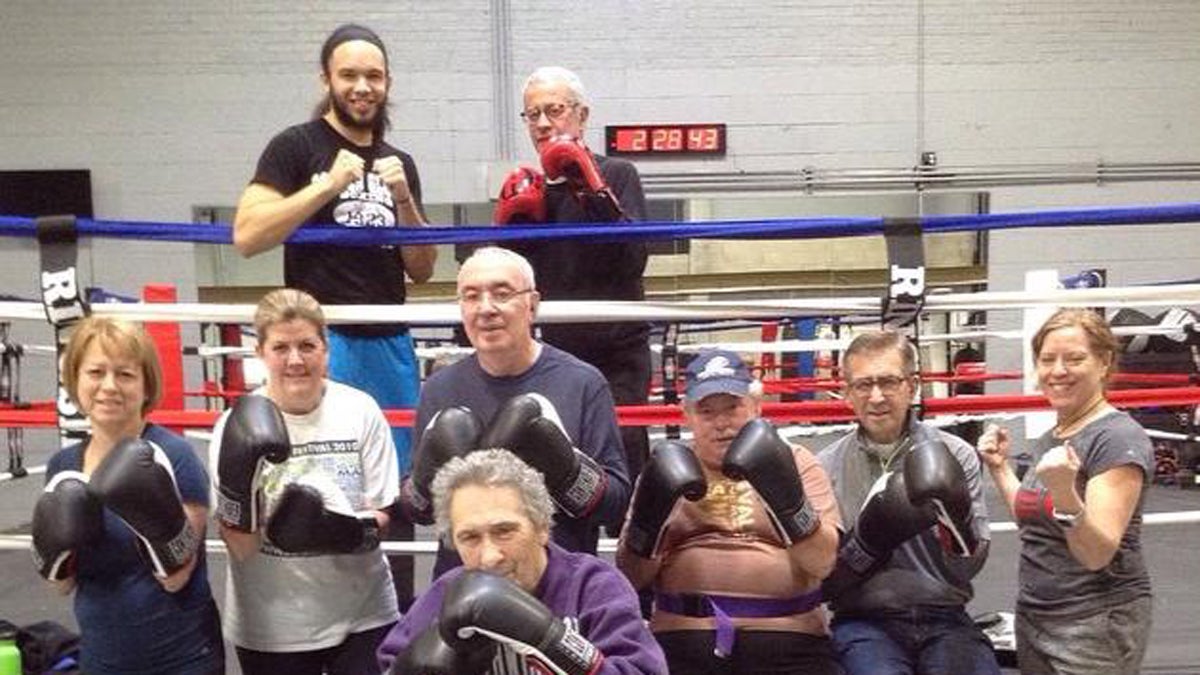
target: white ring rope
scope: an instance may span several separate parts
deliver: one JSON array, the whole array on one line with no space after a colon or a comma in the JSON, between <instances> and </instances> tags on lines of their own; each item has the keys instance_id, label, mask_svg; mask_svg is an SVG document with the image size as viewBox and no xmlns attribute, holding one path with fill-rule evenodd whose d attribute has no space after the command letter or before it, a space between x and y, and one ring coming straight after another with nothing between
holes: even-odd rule
<instances>
[{"instance_id":1,"label":"white ring rope","mask_svg":"<svg viewBox=\"0 0 1200 675\"><path fill-rule=\"evenodd\" d=\"M680 353L696 353L709 349L719 349L741 353L801 353L825 351L841 351L849 347L852 337L831 339L719 342L702 342L675 345L675 350ZM919 334L918 342L973 342L989 338L1004 339L1022 339L1026 336L1020 330L1004 330L1000 331L974 331L938 334ZM254 347L201 345L195 348L195 355L204 359L256 357ZM447 357L468 356L476 351L471 347L456 345L446 345L433 347L416 347L416 354L420 359L433 360ZM1146 335L1177 336L1181 333L1179 328L1146 325L1113 327L1112 332L1119 337ZM57 349L50 345L21 345L26 355L57 357ZM661 353L664 346L656 343L649 346L652 352Z\"/></svg>"},{"instance_id":2,"label":"white ring rope","mask_svg":"<svg viewBox=\"0 0 1200 675\"><path fill-rule=\"evenodd\" d=\"M852 314L881 316L881 299L877 297L841 298L664 302L578 301L546 301L539 304L538 321L544 323L595 321L643 321L676 322ZM1010 291L928 295L923 311L965 311L1023 309L1040 306L1071 307L1134 307L1200 304L1200 284L1047 290L1042 292ZM94 314L118 317L133 321L182 322L252 323L255 306L250 304L170 303L97 303L91 307ZM462 320L455 303L412 303L403 305L330 305L323 308L330 324L354 323L396 323L456 325ZM0 320L10 319L47 320L42 304L29 302L0 302Z\"/></svg>"},{"instance_id":3,"label":"white ring rope","mask_svg":"<svg viewBox=\"0 0 1200 675\"><path fill-rule=\"evenodd\" d=\"M1186 442L1199 440L1197 436L1175 432L1166 431L1154 429L1144 429L1149 437L1165 440L1176 440Z\"/></svg>"},{"instance_id":4,"label":"white ring rope","mask_svg":"<svg viewBox=\"0 0 1200 675\"><path fill-rule=\"evenodd\" d=\"M1143 514L1143 525L1148 526L1173 525L1200 523L1200 510ZM438 542L433 539L408 542L381 541L380 548L388 553L398 553L416 555L434 555L438 549ZM32 546L31 535L0 535L0 550L27 550ZM990 531L994 533L1011 533L1017 530L1016 524L1008 521L990 523ZM599 539L598 552L609 554L615 553L618 540L610 538ZM224 542L218 539L207 539L206 544L207 552L222 554L227 552Z\"/></svg>"},{"instance_id":5,"label":"white ring rope","mask_svg":"<svg viewBox=\"0 0 1200 675\"><path fill-rule=\"evenodd\" d=\"M44 466L31 467L26 469L27 475L35 475L44 474L47 468ZM14 475L10 472L0 472L0 483L10 480L15 480Z\"/></svg>"},{"instance_id":6,"label":"white ring rope","mask_svg":"<svg viewBox=\"0 0 1200 675\"><path fill-rule=\"evenodd\" d=\"M540 304L538 322L551 323L590 321L644 321L677 322L845 314L881 315L881 300L875 296L862 298L667 302L547 301ZM939 294L927 296L923 311L966 311L1020 309L1042 306L1107 307L1175 306L1200 303L1200 284L1076 289ZM96 303L92 312L133 321L252 323L255 305L184 303ZM415 303L383 306L355 305L324 307L328 323L400 323L457 325L461 319L455 303ZM739 351L827 351L845 348L847 339L743 343L717 343L720 347L729 344ZM0 302L0 320L46 321L45 309L38 302ZM1200 510L1143 515L1146 525L1200 523ZM428 555L437 551L437 541L385 542L381 546L386 552ZM971 331L966 333L924 336L928 340L968 340L983 337L1024 337L1020 331ZM30 549L30 535L0 535L0 550ZM803 425L781 429L789 437L831 432L840 427ZM1121 334L1154 334L1179 333L1178 326L1161 332L1157 326L1117 328ZM996 418L998 414L945 416L938 424ZM1011 532L1017 530L1013 522L991 523L992 532ZM600 553L615 553L616 539L601 539L599 546ZM221 540L207 540L207 550L223 554L226 548ZM440 347L441 354L462 353L463 347ZM696 351L706 345L679 345L681 351ZM44 472L44 467L33 467L29 474ZM11 474L0 474L1 482ZM218 350L241 348L208 348Z\"/></svg>"},{"instance_id":7,"label":"white ring rope","mask_svg":"<svg viewBox=\"0 0 1200 675\"><path fill-rule=\"evenodd\" d=\"M709 349L719 349L741 353L802 353L826 351L841 351L849 347L852 337L831 339L719 342L701 342L675 345L675 350L680 353L696 353ZM1026 336L1019 330L977 331L937 334L919 334L918 341L922 343L945 342L973 342L989 338L1004 339L1022 339ZM203 359L234 358L256 358L255 348L246 346L227 346L201 345L195 348L195 355ZM456 345L432 346L417 347L415 351L418 357L425 360L436 360L448 357L467 356L474 353L473 347ZM1158 335L1165 336L1178 336L1181 332L1179 328L1147 325L1135 326L1113 327L1113 333L1118 336ZM57 357L57 349L50 345L21 345L27 355ZM656 353L662 353L662 344L652 343L649 348Z\"/></svg>"}]
</instances>

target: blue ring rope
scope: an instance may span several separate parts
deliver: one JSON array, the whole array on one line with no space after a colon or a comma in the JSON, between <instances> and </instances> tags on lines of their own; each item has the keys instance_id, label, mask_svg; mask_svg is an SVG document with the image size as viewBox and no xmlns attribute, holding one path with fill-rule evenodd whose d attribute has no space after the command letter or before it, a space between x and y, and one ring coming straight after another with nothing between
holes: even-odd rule
<instances>
[{"instance_id":1,"label":"blue ring rope","mask_svg":"<svg viewBox=\"0 0 1200 675\"><path fill-rule=\"evenodd\" d=\"M476 243L566 238L592 242L673 240L678 239L789 239L834 238L884 234L884 217L824 217L697 221L691 222L652 221L629 224L566 224L523 226L433 226L421 228L350 228L332 225L310 225L299 228L286 243L358 246ZM993 214L928 216L916 219L925 233L939 233L1034 228L1162 224L1200 222L1200 203L1181 203L1151 206L1071 209ZM78 219L78 234L94 237L221 244L232 244L232 228L226 224L208 224ZM27 217L0 215L0 236L36 237L35 219Z\"/></svg>"}]
</instances>

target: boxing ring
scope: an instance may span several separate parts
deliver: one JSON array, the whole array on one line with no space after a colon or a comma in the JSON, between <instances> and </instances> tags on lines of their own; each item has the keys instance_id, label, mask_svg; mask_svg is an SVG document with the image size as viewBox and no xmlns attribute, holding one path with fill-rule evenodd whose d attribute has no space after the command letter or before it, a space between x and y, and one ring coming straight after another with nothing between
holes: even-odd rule
<instances>
[{"instance_id":1,"label":"boxing ring","mask_svg":"<svg viewBox=\"0 0 1200 675\"><path fill-rule=\"evenodd\" d=\"M1090 226L1136 226L1200 221L1200 203L1153 206L911 218L852 217L618 224L569 224L553 226L445 227L358 230L327 226L303 227L289 239L289 243L354 245L461 244L572 237L583 241L695 239L796 239L891 235L899 228L915 236L951 232ZM841 298L716 301L542 301L537 322L632 321L717 328L717 323L736 321L749 326L809 317L837 317L850 323L886 322L893 297L862 296ZM775 355L840 351L851 338L684 343L676 333L673 342L654 345L663 362L710 346L763 355L765 393L833 392L827 400L764 402L764 414L795 439L845 428L853 416L849 405L835 396L842 383L836 378L771 378ZM1111 308L1200 306L1200 283L1145 286L940 294L924 294L908 309L909 319L929 313L980 312L1066 306ZM195 322L232 325L252 323L253 305L162 302L94 303L84 311L159 325ZM1049 408L1040 395L925 396L920 403L921 414L938 425L1011 417ZM221 244L231 243L229 226L185 223L125 222L80 219L71 223L73 236ZM1200 385L1195 376L1127 374L1126 388L1111 391L1111 401L1120 408L1187 407L1200 405ZM406 323L412 326L448 327L459 323L459 311L454 303L417 303L398 306L325 306L328 323ZM617 415L622 426L679 427L683 422L681 407L671 401L678 390L673 363L658 385L663 404L619 407ZM0 428L53 428L63 423L54 401L22 401L18 406L0 396ZM47 300L46 255L43 251L42 302L0 301L0 324L16 321L45 322L54 315L54 302ZM180 407L152 412L150 420L174 429L208 431L221 411ZM1025 331L977 331L914 335L920 344L1025 338ZM46 238L44 223L28 218L0 216L0 236L41 238L44 247L64 243ZM923 383L958 383L1021 379L1022 373L942 372L923 370ZM50 364L57 351L53 346L11 344L5 337L0 352ZM182 350L205 359L234 359L249 356L247 348L203 345ZM1200 510L1146 515L1147 525L1200 522ZM434 552L437 542L385 542L387 551L422 555ZM1179 327L1127 326L1114 329L1119 336L1177 334ZM0 535L0 549L29 548L28 535ZM453 346L419 349L425 359L453 356L466 351ZM393 426L412 426L413 410L384 411ZM0 473L0 488L23 473L38 474L41 466ZM1012 523L993 523L994 532L1014 531ZM209 540L209 551L223 551L222 541ZM604 539L600 550L613 551L615 540ZM183 377L180 368L168 369L168 379ZM1194 434L1174 434L1175 440L1194 441ZM217 392L223 401L239 392Z\"/></svg>"}]
</instances>

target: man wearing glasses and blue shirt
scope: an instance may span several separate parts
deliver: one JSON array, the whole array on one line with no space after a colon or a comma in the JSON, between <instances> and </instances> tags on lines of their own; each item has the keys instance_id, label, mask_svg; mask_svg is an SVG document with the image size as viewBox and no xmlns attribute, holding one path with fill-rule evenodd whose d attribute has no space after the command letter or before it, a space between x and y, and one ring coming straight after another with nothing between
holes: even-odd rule
<instances>
[{"instance_id":1,"label":"man wearing glasses and blue shirt","mask_svg":"<svg viewBox=\"0 0 1200 675\"><path fill-rule=\"evenodd\" d=\"M591 111L584 86L577 74L556 65L536 69L524 82L522 118L543 170L523 167L510 174L500 193L494 219L497 224L637 222L646 218L646 202L637 168L627 160L595 154L583 142ZM606 300L639 301L644 299L643 277L648 255L645 243L624 241L598 243L558 239L521 243L513 248L529 260L539 279L541 295L548 300ZM617 404L643 405L647 403L651 366L648 337L649 325L641 321L577 324L554 324L541 327L542 340L597 367L607 380ZM629 427L621 432L631 476L637 476L649 451L645 427Z\"/></svg>"},{"instance_id":2,"label":"man wearing glasses and blue shirt","mask_svg":"<svg viewBox=\"0 0 1200 675\"><path fill-rule=\"evenodd\" d=\"M911 410L918 384L914 348L902 334L877 330L856 336L842 358L847 397L855 412L858 427L817 454L833 486L845 527L834 571L823 585L824 597L833 611L832 638L839 661L849 675L1000 673L989 642L964 610L973 593L971 581L987 558L989 531L980 478L980 464L974 449L964 441L916 419Z\"/></svg>"},{"instance_id":3,"label":"man wearing glasses and blue shirt","mask_svg":"<svg viewBox=\"0 0 1200 675\"><path fill-rule=\"evenodd\" d=\"M431 478L447 460L481 448L501 447L510 451L542 473L557 507L550 538L568 551L596 553L600 524L615 530L623 520L631 489L617 424L613 398L602 375L595 368L565 352L534 339L532 328L540 298L532 268L522 256L503 248L487 247L476 250L461 266L456 284L463 327L476 353L433 373L422 388L414 430L416 437L412 474L403 480L401 504L412 519L428 525L434 518L429 504ZM434 578L460 562L453 552L442 550L434 570Z\"/></svg>"}]
</instances>

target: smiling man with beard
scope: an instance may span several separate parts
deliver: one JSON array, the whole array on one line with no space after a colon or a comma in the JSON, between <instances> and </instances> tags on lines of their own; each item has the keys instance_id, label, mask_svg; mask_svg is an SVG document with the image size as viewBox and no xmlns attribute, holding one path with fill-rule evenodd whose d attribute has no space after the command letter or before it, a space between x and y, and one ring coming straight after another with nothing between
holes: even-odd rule
<instances>
[{"instance_id":1,"label":"smiling man with beard","mask_svg":"<svg viewBox=\"0 0 1200 675\"><path fill-rule=\"evenodd\" d=\"M320 81L325 93L311 121L290 127L274 137L260 156L254 176L240 198L233 225L235 246L247 258L284 243L291 234L306 224L334 224L356 228L420 227L425 225L419 175L412 157L383 140L389 125L387 107L391 80L386 49L378 35L367 27L347 23L327 36L320 53ZM406 275L418 284L430 279L437 255L434 245L361 247L287 244L284 250L285 285L308 292L323 304L404 304ZM414 407L419 392L419 371L411 338L404 324L339 325L328 330L330 378L368 392L384 408ZM412 597L411 558L395 558L391 564L402 606ZM410 433L405 429L391 430L401 472L407 471L410 457ZM390 539L412 539L412 529L408 522L396 521Z\"/></svg>"},{"instance_id":2,"label":"smiling man with beard","mask_svg":"<svg viewBox=\"0 0 1200 675\"><path fill-rule=\"evenodd\" d=\"M410 516L421 523L433 522L429 486L437 469L451 458L485 446L507 448L545 475L548 489L559 508L550 531L552 541L570 551L596 553L601 523L616 527L621 521L631 491L610 389L598 369L565 352L535 340L531 331L540 299L531 265L520 255L499 247L477 249L461 266L456 284L463 325L476 354L433 373L422 388L415 426L417 432L412 475L403 480L401 500ZM440 552L434 576L459 563L452 550Z\"/></svg>"}]
</instances>

